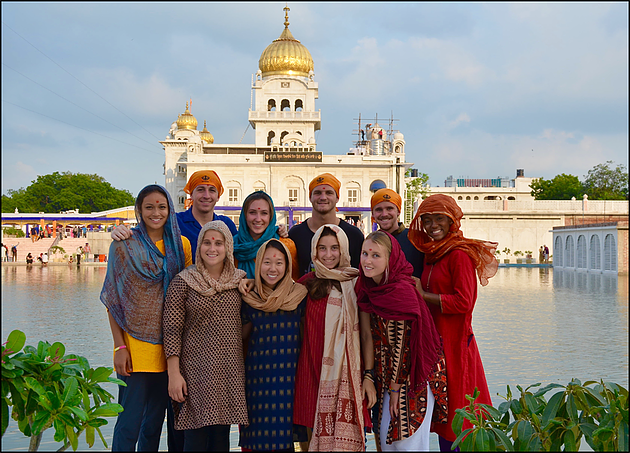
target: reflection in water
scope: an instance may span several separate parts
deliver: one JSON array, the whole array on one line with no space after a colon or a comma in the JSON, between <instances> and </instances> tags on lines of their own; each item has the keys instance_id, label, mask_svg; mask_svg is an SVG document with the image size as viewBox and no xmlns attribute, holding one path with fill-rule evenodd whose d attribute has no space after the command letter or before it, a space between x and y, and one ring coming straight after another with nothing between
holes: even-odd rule
<instances>
[{"instance_id":1,"label":"reflection in water","mask_svg":"<svg viewBox=\"0 0 630 453\"><path fill-rule=\"evenodd\" d=\"M627 278L614 275L552 270L540 268L501 268L488 286L479 288L479 295L473 318L473 326L479 345L493 401L496 405L504 400L496 396L497 392L504 395L506 384L530 385L537 382L565 384L575 377L583 381L590 379L606 379L628 386L628 309Z\"/></svg>"},{"instance_id":2,"label":"reflection in water","mask_svg":"<svg viewBox=\"0 0 630 453\"><path fill-rule=\"evenodd\" d=\"M604 379L628 385L628 277L541 268L501 268L486 287L479 287L478 299L473 318L473 324L494 404L498 405L503 400L495 394L505 394L506 384L526 386L537 382L565 384L575 377L584 381L588 379ZM112 340L104 307L98 298L106 272L106 267L83 266L15 267L4 266L2 270L2 341L14 329L23 330L27 336L27 344L34 344L40 340L64 342L68 352L86 356L92 366L112 366ZM2 440L4 448L25 448L25 440L13 422ZM41 450L47 450L59 447L52 441L53 429L45 434ZM111 442L112 422L102 429L106 439ZM115 386L106 387L111 392L117 395Z\"/></svg>"}]
</instances>

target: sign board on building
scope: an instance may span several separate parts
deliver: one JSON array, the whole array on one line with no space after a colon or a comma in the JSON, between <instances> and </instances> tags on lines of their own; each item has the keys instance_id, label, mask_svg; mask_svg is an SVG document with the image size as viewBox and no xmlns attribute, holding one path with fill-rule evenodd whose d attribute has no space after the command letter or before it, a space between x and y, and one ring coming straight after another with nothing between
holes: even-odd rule
<instances>
[{"instance_id":1,"label":"sign board on building","mask_svg":"<svg viewBox=\"0 0 630 453\"><path fill-rule=\"evenodd\" d=\"M264 161L267 162L322 162L322 152L310 151L312 152L270 152L264 152Z\"/></svg>"}]
</instances>

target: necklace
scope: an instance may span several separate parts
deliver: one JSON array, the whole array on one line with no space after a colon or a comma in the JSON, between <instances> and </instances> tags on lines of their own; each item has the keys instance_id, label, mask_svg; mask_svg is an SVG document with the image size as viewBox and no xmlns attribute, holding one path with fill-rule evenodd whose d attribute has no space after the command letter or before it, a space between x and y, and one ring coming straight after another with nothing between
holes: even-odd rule
<instances>
[{"instance_id":1,"label":"necklace","mask_svg":"<svg viewBox=\"0 0 630 453\"><path fill-rule=\"evenodd\" d=\"M434 267L434 264L431 264L431 268L428 277L427 282L426 291L429 292L430 279L432 271Z\"/></svg>"}]
</instances>

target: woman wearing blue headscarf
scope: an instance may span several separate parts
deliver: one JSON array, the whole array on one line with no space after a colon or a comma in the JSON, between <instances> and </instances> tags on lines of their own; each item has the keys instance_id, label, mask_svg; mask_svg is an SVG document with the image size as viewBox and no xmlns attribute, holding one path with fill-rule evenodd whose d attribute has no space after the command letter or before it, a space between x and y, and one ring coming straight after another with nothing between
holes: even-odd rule
<instances>
[{"instance_id":1,"label":"woman wearing blue headscarf","mask_svg":"<svg viewBox=\"0 0 630 453\"><path fill-rule=\"evenodd\" d=\"M171 198L164 187L157 185L148 185L139 192L135 205L137 224L132 237L125 241L113 241L110 247L107 272L100 298L107 309L114 342L114 365L118 378L126 383L127 387L119 386L119 402L125 410L119 414L114 430L112 451L131 451L140 450L158 450L164 417L168 402L167 365L162 342L162 315L165 296L170 282L179 272L192 263L192 255L189 241L181 236Z\"/></svg>"},{"instance_id":2,"label":"woman wearing blue headscarf","mask_svg":"<svg viewBox=\"0 0 630 453\"><path fill-rule=\"evenodd\" d=\"M278 239L289 248L292 258L292 275L294 280L299 279L299 273L296 247L291 239L279 237L276 225L276 216L274 204L270 196L262 191L256 191L249 195L244 201L239 220L239 232L234 238L234 256L238 263L238 268L246 271L248 279L255 279L255 264L256 256L261 245L271 239Z\"/></svg>"}]
</instances>

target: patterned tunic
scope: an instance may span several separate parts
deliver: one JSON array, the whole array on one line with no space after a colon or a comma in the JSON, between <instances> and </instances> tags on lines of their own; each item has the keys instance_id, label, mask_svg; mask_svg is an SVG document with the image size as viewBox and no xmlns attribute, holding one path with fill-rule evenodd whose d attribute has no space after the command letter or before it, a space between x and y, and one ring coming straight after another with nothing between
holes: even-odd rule
<instances>
[{"instance_id":1,"label":"patterned tunic","mask_svg":"<svg viewBox=\"0 0 630 453\"><path fill-rule=\"evenodd\" d=\"M239 446L253 450L280 450L293 448L293 406L295 375L300 348L300 322L305 305L303 301L294 311L264 312L244 303L242 309L242 317L243 325L252 321L252 331L248 342L247 355L245 360L246 378L246 394L250 423L249 427L241 429Z\"/></svg>"},{"instance_id":2,"label":"patterned tunic","mask_svg":"<svg viewBox=\"0 0 630 453\"><path fill-rule=\"evenodd\" d=\"M228 290L209 297L203 296L190 288L180 276L175 276L168 289L164 310L164 347L167 358L176 355L180 357L180 371L187 385L188 395L183 403L173 402L175 414L175 430L196 429L212 425L248 424L248 420L245 393L245 375L242 346L242 332L240 315L241 297L237 289Z\"/></svg>"},{"instance_id":3,"label":"patterned tunic","mask_svg":"<svg viewBox=\"0 0 630 453\"><path fill-rule=\"evenodd\" d=\"M412 436L423 422L426 412L427 399L426 386L413 396L409 394L410 350L410 344L411 322L388 320L371 313L371 328L373 336L375 355L376 388L380 406L378 421L375 426L380 426L380 421L383 411L390 408L383 408L384 392L388 390L392 381L401 384L399 397L400 405L400 416L391 420L387 435L387 443L389 444ZM445 423L447 419L446 369L444 356L440 355L436 368L428 382L435 397L435 402L432 423Z\"/></svg>"}]
</instances>

